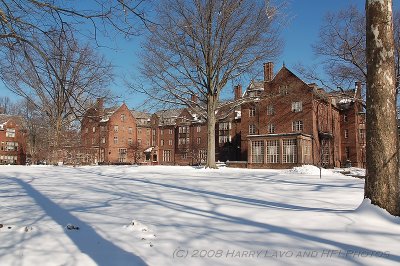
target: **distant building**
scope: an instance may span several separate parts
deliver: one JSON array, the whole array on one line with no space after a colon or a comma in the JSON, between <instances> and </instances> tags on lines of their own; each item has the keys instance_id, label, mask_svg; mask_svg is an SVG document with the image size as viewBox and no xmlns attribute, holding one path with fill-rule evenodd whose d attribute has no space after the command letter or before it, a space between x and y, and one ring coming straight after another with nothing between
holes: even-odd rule
<instances>
[{"instance_id":1,"label":"distant building","mask_svg":"<svg viewBox=\"0 0 400 266\"><path fill-rule=\"evenodd\" d=\"M136 119L133 116L131 112L125 104L118 107L106 108L103 107L103 101L99 99L96 106L87 111L81 123L81 136L84 156L83 157L82 163L122 164L129 164L136 163L137 158L136 153L138 152Z\"/></svg>"},{"instance_id":2,"label":"distant building","mask_svg":"<svg viewBox=\"0 0 400 266\"><path fill-rule=\"evenodd\" d=\"M27 155L26 147L27 139L27 134L25 129L23 125L23 119L22 117L3 114L0 114L0 164L17 164L21 165L26 163Z\"/></svg>"}]
</instances>

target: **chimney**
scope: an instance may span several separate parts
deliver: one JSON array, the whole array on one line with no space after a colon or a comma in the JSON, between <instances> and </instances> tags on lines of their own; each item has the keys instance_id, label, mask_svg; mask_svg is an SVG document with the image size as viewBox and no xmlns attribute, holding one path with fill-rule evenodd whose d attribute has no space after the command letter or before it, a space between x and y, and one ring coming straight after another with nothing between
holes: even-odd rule
<instances>
[{"instance_id":1,"label":"chimney","mask_svg":"<svg viewBox=\"0 0 400 266\"><path fill-rule=\"evenodd\" d=\"M97 112L98 115L101 116L103 115L104 107L104 98L97 98L96 106Z\"/></svg>"},{"instance_id":2,"label":"chimney","mask_svg":"<svg viewBox=\"0 0 400 266\"><path fill-rule=\"evenodd\" d=\"M361 94L362 90L362 82L360 81L356 81L355 84L355 96L357 99L361 99L362 98Z\"/></svg>"},{"instance_id":3,"label":"chimney","mask_svg":"<svg viewBox=\"0 0 400 266\"><path fill-rule=\"evenodd\" d=\"M234 86L234 100L237 100L241 98L242 96L242 87L240 84L236 86Z\"/></svg>"},{"instance_id":4,"label":"chimney","mask_svg":"<svg viewBox=\"0 0 400 266\"><path fill-rule=\"evenodd\" d=\"M197 103L198 98L197 95L193 94L191 94L191 100L193 103Z\"/></svg>"},{"instance_id":5,"label":"chimney","mask_svg":"<svg viewBox=\"0 0 400 266\"><path fill-rule=\"evenodd\" d=\"M273 62L266 62L268 63L264 63L264 82L270 82L273 78L273 66L274 68Z\"/></svg>"}]
</instances>

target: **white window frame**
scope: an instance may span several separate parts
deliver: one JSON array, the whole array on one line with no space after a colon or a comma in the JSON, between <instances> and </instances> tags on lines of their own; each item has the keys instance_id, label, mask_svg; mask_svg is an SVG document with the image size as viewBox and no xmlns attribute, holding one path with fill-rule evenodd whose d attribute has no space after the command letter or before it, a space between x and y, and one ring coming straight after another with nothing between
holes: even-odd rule
<instances>
[{"instance_id":1,"label":"white window frame","mask_svg":"<svg viewBox=\"0 0 400 266\"><path fill-rule=\"evenodd\" d=\"M249 127L249 135L255 135L256 133L256 126L254 124L250 124Z\"/></svg>"},{"instance_id":2,"label":"white window frame","mask_svg":"<svg viewBox=\"0 0 400 266\"><path fill-rule=\"evenodd\" d=\"M267 161L267 163L279 163L280 155L280 140L267 140L266 143Z\"/></svg>"},{"instance_id":3,"label":"white window frame","mask_svg":"<svg viewBox=\"0 0 400 266\"><path fill-rule=\"evenodd\" d=\"M283 139L282 143L283 149L282 159L282 163L297 163L297 139Z\"/></svg>"},{"instance_id":4,"label":"white window frame","mask_svg":"<svg viewBox=\"0 0 400 266\"><path fill-rule=\"evenodd\" d=\"M296 120L298 121L293 121L292 124L292 131L296 132L299 131L303 131L303 121L301 120Z\"/></svg>"},{"instance_id":5,"label":"white window frame","mask_svg":"<svg viewBox=\"0 0 400 266\"><path fill-rule=\"evenodd\" d=\"M259 140L255 141L251 141L251 159L252 163L264 163L264 156L265 144L263 140Z\"/></svg>"},{"instance_id":6,"label":"white window frame","mask_svg":"<svg viewBox=\"0 0 400 266\"><path fill-rule=\"evenodd\" d=\"M292 112L302 112L303 108L302 103L302 101L294 101L296 102L292 102Z\"/></svg>"}]
</instances>

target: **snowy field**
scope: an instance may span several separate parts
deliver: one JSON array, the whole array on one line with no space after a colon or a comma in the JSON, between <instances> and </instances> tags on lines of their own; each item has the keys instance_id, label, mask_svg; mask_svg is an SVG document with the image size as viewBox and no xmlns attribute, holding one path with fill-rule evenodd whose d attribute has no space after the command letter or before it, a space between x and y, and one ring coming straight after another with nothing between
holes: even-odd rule
<instances>
[{"instance_id":1,"label":"snowy field","mask_svg":"<svg viewBox=\"0 0 400 266\"><path fill-rule=\"evenodd\" d=\"M322 172L322 179L312 166L289 170L256 170L223 168L218 170L200 169L188 167L145 166L137 167L79 167L1 166L0 174L0 265L184 265L400 265L400 218L391 217L382 210L363 201L363 180L326 170Z\"/></svg>"}]
</instances>

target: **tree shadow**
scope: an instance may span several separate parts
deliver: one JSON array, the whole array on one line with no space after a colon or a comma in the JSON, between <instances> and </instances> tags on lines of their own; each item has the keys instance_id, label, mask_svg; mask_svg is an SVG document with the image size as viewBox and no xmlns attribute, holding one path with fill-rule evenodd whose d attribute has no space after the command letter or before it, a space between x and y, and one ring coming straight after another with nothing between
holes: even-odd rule
<instances>
[{"instance_id":1,"label":"tree shadow","mask_svg":"<svg viewBox=\"0 0 400 266\"><path fill-rule=\"evenodd\" d=\"M9 178L21 186L26 192L43 210L47 214L64 229L67 224L71 224L79 227L79 230L66 230L65 235L69 237L74 244L78 247L81 252L87 254L96 264L101 266L116 265L147 265L141 258L130 252L128 252L102 237L91 227L83 221L74 216L38 191L29 184L17 178Z\"/></svg>"}]
</instances>

